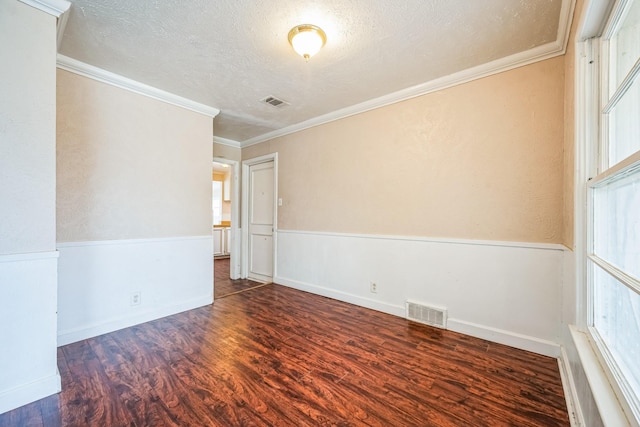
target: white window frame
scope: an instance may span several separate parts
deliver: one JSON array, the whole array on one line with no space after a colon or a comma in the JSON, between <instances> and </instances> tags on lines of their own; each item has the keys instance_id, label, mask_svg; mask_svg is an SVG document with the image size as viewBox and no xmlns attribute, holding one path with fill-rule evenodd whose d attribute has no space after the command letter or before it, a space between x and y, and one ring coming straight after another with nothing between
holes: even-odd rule
<instances>
[{"instance_id":1,"label":"white window frame","mask_svg":"<svg viewBox=\"0 0 640 427\"><path fill-rule=\"evenodd\" d=\"M631 403L631 393L625 389L624 384L610 354L593 325L594 321L594 291L590 268L587 261L590 260L628 287L640 289L638 281L594 255L592 230L593 218L593 198L588 194L597 188L606 184L609 178L640 167L640 153L635 154L612 168L608 168L608 117L601 111L607 111L607 103L609 99L609 39L615 35L622 20L622 13L631 2L630 0L618 0L612 9L601 37L578 43L578 51L576 89L576 106L582 110L578 112L576 126L576 172L575 176L576 190L576 257L578 288L578 328L587 334L593 352L596 356L617 399L630 425L640 426L640 402ZM640 73L640 68L636 62L635 71ZM620 87L630 84L630 80L622 83Z\"/></svg>"}]
</instances>

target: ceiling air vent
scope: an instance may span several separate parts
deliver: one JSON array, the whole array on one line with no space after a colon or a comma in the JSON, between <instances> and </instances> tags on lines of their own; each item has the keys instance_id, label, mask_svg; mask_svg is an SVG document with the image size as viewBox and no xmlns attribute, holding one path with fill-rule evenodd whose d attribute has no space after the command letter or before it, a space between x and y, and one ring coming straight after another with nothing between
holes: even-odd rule
<instances>
[{"instance_id":1,"label":"ceiling air vent","mask_svg":"<svg viewBox=\"0 0 640 427\"><path fill-rule=\"evenodd\" d=\"M410 320L436 327L446 329L447 314L447 310L439 307L429 306L411 301L406 301L406 318Z\"/></svg>"},{"instance_id":2,"label":"ceiling air vent","mask_svg":"<svg viewBox=\"0 0 640 427\"><path fill-rule=\"evenodd\" d=\"M290 104L286 102L273 96L269 96L261 100L261 102L265 103L277 108L282 108Z\"/></svg>"}]
</instances>

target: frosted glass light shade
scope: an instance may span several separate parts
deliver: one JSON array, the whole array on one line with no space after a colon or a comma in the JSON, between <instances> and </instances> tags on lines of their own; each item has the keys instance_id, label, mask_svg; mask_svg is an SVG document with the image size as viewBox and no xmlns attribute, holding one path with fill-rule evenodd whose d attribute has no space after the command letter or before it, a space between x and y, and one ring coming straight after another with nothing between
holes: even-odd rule
<instances>
[{"instance_id":1,"label":"frosted glass light shade","mask_svg":"<svg viewBox=\"0 0 640 427\"><path fill-rule=\"evenodd\" d=\"M295 27L290 30L288 37L290 43L296 52L308 61L310 57L314 55L323 47L326 42L326 35L323 30L316 26L308 24L304 24Z\"/></svg>"}]
</instances>

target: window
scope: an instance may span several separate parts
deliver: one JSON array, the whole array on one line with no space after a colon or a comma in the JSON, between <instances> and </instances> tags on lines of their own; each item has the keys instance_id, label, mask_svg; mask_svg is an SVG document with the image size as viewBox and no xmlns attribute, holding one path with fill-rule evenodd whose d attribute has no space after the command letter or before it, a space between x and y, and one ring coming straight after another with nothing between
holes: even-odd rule
<instances>
[{"instance_id":1,"label":"window","mask_svg":"<svg viewBox=\"0 0 640 427\"><path fill-rule=\"evenodd\" d=\"M213 220L213 224L217 225L221 224L222 218L222 193L223 193L221 181L212 181L212 202Z\"/></svg>"},{"instance_id":2,"label":"window","mask_svg":"<svg viewBox=\"0 0 640 427\"><path fill-rule=\"evenodd\" d=\"M587 238L587 266L590 294L590 313L589 330L620 399L628 404L629 415L640 421L640 0L618 1L600 43L601 62L600 77L601 96L600 109L600 138L596 163L598 167L597 175L589 181L587 199L589 215L589 230Z\"/></svg>"}]
</instances>

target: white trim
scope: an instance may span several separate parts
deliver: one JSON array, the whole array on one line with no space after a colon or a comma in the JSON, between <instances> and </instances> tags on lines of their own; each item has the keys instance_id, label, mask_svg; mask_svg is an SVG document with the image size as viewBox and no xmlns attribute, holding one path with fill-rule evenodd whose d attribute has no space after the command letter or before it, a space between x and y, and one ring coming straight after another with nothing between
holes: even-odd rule
<instances>
[{"instance_id":1,"label":"white trim","mask_svg":"<svg viewBox=\"0 0 640 427\"><path fill-rule=\"evenodd\" d=\"M213 301L213 239L210 235L199 237L125 240L118 241L69 243L60 248L60 259L58 263L58 324L56 334L61 345L209 304ZM136 292L140 292L141 300L138 304L131 304L129 296Z\"/></svg>"},{"instance_id":2,"label":"white trim","mask_svg":"<svg viewBox=\"0 0 640 427\"><path fill-rule=\"evenodd\" d=\"M308 283L284 277L274 277L274 283L295 289L334 299L351 304L404 318L406 310L404 306L398 306L363 297Z\"/></svg>"},{"instance_id":3,"label":"white trim","mask_svg":"<svg viewBox=\"0 0 640 427\"><path fill-rule=\"evenodd\" d=\"M193 101L139 82L97 67L93 66L63 55L57 54L57 67L64 70L138 94L145 96L183 108L214 118L220 113L219 109Z\"/></svg>"},{"instance_id":4,"label":"white trim","mask_svg":"<svg viewBox=\"0 0 640 427\"><path fill-rule=\"evenodd\" d=\"M217 136L213 136L213 142L217 144L223 145L235 148L242 148L241 143L238 141L233 140Z\"/></svg>"},{"instance_id":5,"label":"white trim","mask_svg":"<svg viewBox=\"0 0 640 427\"><path fill-rule=\"evenodd\" d=\"M614 2L613 8L610 12L603 31L602 36L603 39L607 40L614 36L618 31L623 22L623 15L625 15L629 7L633 0L617 0Z\"/></svg>"},{"instance_id":6,"label":"white trim","mask_svg":"<svg viewBox=\"0 0 640 427\"><path fill-rule=\"evenodd\" d=\"M592 347L586 334L571 325L570 331L594 399L603 422L606 427L613 426L630 426L629 420L626 417L602 367Z\"/></svg>"},{"instance_id":7,"label":"white trim","mask_svg":"<svg viewBox=\"0 0 640 427\"><path fill-rule=\"evenodd\" d=\"M385 95L322 115L308 120L254 137L240 143L243 148L283 136L389 105L476 80L565 54L576 0L563 0L556 40L540 46L467 69Z\"/></svg>"},{"instance_id":8,"label":"white trim","mask_svg":"<svg viewBox=\"0 0 640 427\"><path fill-rule=\"evenodd\" d=\"M605 260L594 254L591 254L587 256L590 261L601 269L607 273L619 282L637 294L640 294L640 281L634 277L628 274L619 268L613 265Z\"/></svg>"},{"instance_id":9,"label":"white trim","mask_svg":"<svg viewBox=\"0 0 640 427\"><path fill-rule=\"evenodd\" d=\"M19 253L20 254L8 254L0 255L0 263L8 262L12 262L31 261L43 259L58 258L60 254L56 251L47 251L45 252Z\"/></svg>"},{"instance_id":10,"label":"white trim","mask_svg":"<svg viewBox=\"0 0 640 427\"><path fill-rule=\"evenodd\" d=\"M59 50L68 19L71 3L65 0L18 0L23 3L49 14L57 18L56 31L57 48Z\"/></svg>"},{"instance_id":11,"label":"white trim","mask_svg":"<svg viewBox=\"0 0 640 427\"><path fill-rule=\"evenodd\" d=\"M204 235L202 236L193 236L171 237L158 238L136 239L109 240L93 241L62 242L57 243L57 248L65 248L89 246L117 245L128 244L139 244L156 243L177 241L196 240L212 240L212 235Z\"/></svg>"},{"instance_id":12,"label":"white trim","mask_svg":"<svg viewBox=\"0 0 640 427\"><path fill-rule=\"evenodd\" d=\"M412 236L384 235L343 233L295 230L277 229L277 233L290 234L295 234L314 235L338 237L347 237L373 239L394 240L445 243L467 245L493 246L548 250L563 251L570 250L561 244L501 241L466 239L430 237Z\"/></svg>"},{"instance_id":13,"label":"white trim","mask_svg":"<svg viewBox=\"0 0 640 427\"><path fill-rule=\"evenodd\" d=\"M533 337L456 319L448 318L446 329L494 342L552 357L558 357L560 353L560 346L556 343ZM406 311L404 306L398 306L336 290L280 276L276 276L273 283L312 293L392 315L405 318Z\"/></svg>"},{"instance_id":14,"label":"white trim","mask_svg":"<svg viewBox=\"0 0 640 427\"><path fill-rule=\"evenodd\" d=\"M573 20L576 0L563 0L561 7L556 42L557 43L562 46L562 54L566 53L566 50L568 43L570 35L570 31Z\"/></svg>"},{"instance_id":15,"label":"white trim","mask_svg":"<svg viewBox=\"0 0 640 427\"><path fill-rule=\"evenodd\" d=\"M634 391L626 380L623 373L617 364L610 350L602 337L598 331L594 326L589 326L588 331L585 332L593 353L596 357L599 363L603 368L604 374L611 388L615 394L617 402L625 413L628 420L636 420L636 427L640 422L640 418L636 409L638 406L637 398L633 395Z\"/></svg>"},{"instance_id":16,"label":"white trim","mask_svg":"<svg viewBox=\"0 0 640 427\"><path fill-rule=\"evenodd\" d=\"M233 190L231 204L231 241L230 264L230 278L235 280L240 278L241 264L241 252L240 248L241 242L240 236L239 217L239 211L240 191L239 186L240 162L218 157L214 157L213 162L221 163L229 165L232 167Z\"/></svg>"},{"instance_id":17,"label":"white trim","mask_svg":"<svg viewBox=\"0 0 640 427\"><path fill-rule=\"evenodd\" d=\"M57 46L57 50L59 50L62 43L62 39L64 34L70 13L70 2L69 7L58 17L57 24L57 31L56 36Z\"/></svg>"},{"instance_id":18,"label":"white trim","mask_svg":"<svg viewBox=\"0 0 640 427\"><path fill-rule=\"evenodd\" d=\"M40 10L53 16L59 19L64 13L68 11L71 5L72 4L65 0L18 0L25 4Z\"/></svg>"},{"instance_id":19,"label":"white trim","mask_svg":"<svg viewBox=\"0 0 640 427\"><path fill-rule=\"evenodd\" d=\"M58 347L63 346L75 342L101 335L168 316L196 308L212 304L213 302L213 292L212 294L179 303L174 305L162 307L154 310L150 310L132 315L122 316L110 319L106 321L68 330L58 331Z\"/></svg>"},{"instance_id":20,"label":"white trim","mask_svg":"<svg viewBox=\"0 0 640 427\"><path fill-rule=\"evenodd\" d=\"M241 251L241 270L240 274L243 279L248 277L248 239L249 227L248 223L249 195L249 181L248 179L250 166L272 161L274 165L274 202L273 206L274 210L273 223L273 273L272 277L273 281L277 275L277 220L278 206L277 202L278 198L278 153L276 152L242 161L242 219L241 230L242 236Z\"/></svg>"},{"instance_id":21,"label":"white trim","mask_svg":"<svg viewBox=\"0 0 640 427\"><path fill-rule=\"evenodd\" d=\"M0 393L0 414L1 414L54 394L61 391L61 378L58 370L56 367L56 373L39 379L26 384L23 384L10 390L6 390Z\"/></svg>"},{"instance_id":22,"label":"white trim","mask_svg":"<svg viewBox=\"0 0 640 427\"><path fill-rule=\"evenodd\" d=\"M575 84L575 107L574 176L574 251L576 259L575 266L576 294L576 318L578 329L585 330L588 323L589 314L588 310L590 293L588 289L586 251L588 229L587 224L587 184L591 169L590 162L591 152L595 147L593 142L598 132L597 121L592 119L592 113L599 117L597 101L593 96L596 90L597 78L589 70L590 66L597 70L597 44L589 40L576 43L575 67L576 71ZM583 25L587 17L583 16Z\"/></svg>"},{"instance_id":23,"label":"white trim","mask_svg":"<svg viewBox=\"0 0 640 427\"><path fill-rule=\"evenodd\" d=\"M574 381L569 358L564 347L561 347L561 354L558 360L559 370L560 374L570 421L572 427L581 427L586 425L581 407L577 389Z\"/></svg>"},{"instance_id":24,"label":"white trim","mask_svg":"<svg viewBox=\"0 0 640 427\"><path fill-rule=\"evenodd\" d=\"M607 114L611 112L617 105L633 84L635 84L637 75L640 74L640 57L634 65L622 82L621 82L616 90L613 95L609 98L607 103L603 106L602 113ZM602 100L606 102L606 98Z\"/></svg>"},{"instance_id":25,"label":"white trim","mask_svg":"<svg viewBox=\"0 0 640 427\"><path fill-rule=\"evenodd\" d=\"M479 338L489 341L532 352L550 357L557 358L560 356L560 347L557 343L530 336L475 323L461 320L453 318L449 318L447 322L447 329L453 331Z\"/></svg>"},{"instance_id":26,"label":"white trim","mask_svg":"<svg viewBox=\"0 0 640 427\"><path fill-rule=\"evenodd\" d=\"M589 181L588 188L598 188L623 178L631 174L635 174L640 168L640 152L636 152L627 158L621 161L615 165L609 168L607 168Z\"/></svg>"},{"instance_id":27,"label":"white trim","mask_svg":"<svg viewBox=\"0 0 640 427\"><path fill-rule=\"evenodd\" d=\"M588 0L584 3L582 14L576 35L576 41L581 42L591 38L600 36L604 28L606 18L611 8L615 2L608 0Z\"/></svg>"}]
</instances>

